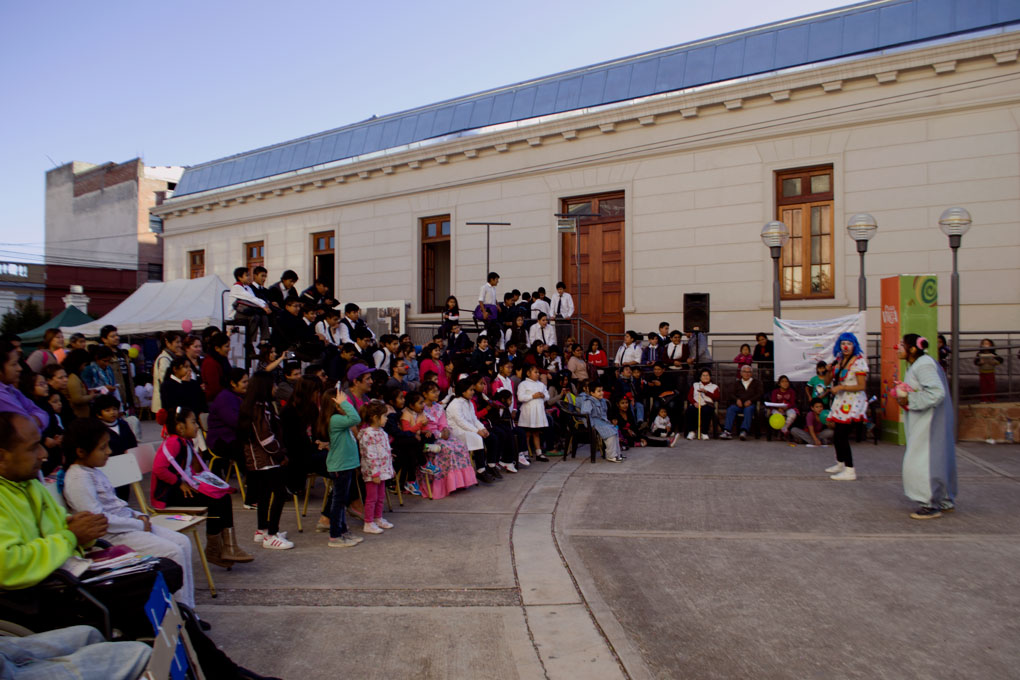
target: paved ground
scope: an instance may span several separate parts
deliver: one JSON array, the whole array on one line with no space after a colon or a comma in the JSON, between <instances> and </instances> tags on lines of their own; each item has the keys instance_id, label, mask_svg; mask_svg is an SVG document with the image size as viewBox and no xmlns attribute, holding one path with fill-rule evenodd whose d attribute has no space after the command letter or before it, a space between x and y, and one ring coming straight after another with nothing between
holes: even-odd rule
<instances>
[{"instance_id":1,"label":"paved ground","mask_svg":"<svg viewBox=\"0 0 1020 680\"><path fill-rule=\"evenodd\" d=\"M899 480L900 447L864 444L855 447L859 482L833 483L820 471L830 463L831 451L763 442L684 442L676 449L638 449L621 465L573 460L535 465L495 487L464 490L438 502L412 499L389 515L397 528L351 549L327 549L325 535L314 533L316 495L302 534L297 534L293 506L285 508L284 526L298 546L290 552L256 549L256 561L228 572L214 568L219 598L198 594L201 614L214 624L213 637L241 664L289 679L339 678L792 678L1016 678L1020 664L1020 575L1020 447L965 445L960 452L960 510L939 520L911 521ZM255 514L236 507L241 537L250 536Z\"/></svg>"}]
</instances>

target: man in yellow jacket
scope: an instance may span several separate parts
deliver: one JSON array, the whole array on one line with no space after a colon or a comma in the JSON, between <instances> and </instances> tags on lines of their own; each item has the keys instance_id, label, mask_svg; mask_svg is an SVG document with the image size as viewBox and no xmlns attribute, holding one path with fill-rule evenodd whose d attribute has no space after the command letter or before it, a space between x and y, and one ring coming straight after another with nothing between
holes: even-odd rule
<instances>
[{"instance_id":1,"label":"man in yellow jacket","mask_svg":"<svg viewBox=\"0 0 1020 680\"><path fill-rule=\"evenodd\" d=\"M38 479L38 473L48 454L41 444L39 428L31 419L17 413L0 413L0 588L11 590L34 586L48 577L71 557L80 546L87 546L107 532L107 520L104 515L82 512L69 517Z\"/></svg>"}]
</instances>

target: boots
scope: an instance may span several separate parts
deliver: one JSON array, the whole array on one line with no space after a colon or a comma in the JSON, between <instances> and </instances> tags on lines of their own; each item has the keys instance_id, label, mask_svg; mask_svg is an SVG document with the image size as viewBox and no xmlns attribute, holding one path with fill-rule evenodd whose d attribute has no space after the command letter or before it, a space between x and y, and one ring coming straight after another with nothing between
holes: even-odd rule
<instances>
[{"instance_id":1,"label":"boots","mask_svg":"<svg viewBox=\"0 0 1020 680\"><path fill-rule=\"evenodd\" d=\"M212 564L229 569L233 563L223 558L222 553L222 534L207 534L207 539L205 553L207 561Z\"/></svg>"},{"instance_id":2,"label":"boots","mask_svg":"<svg viewBox=\"0 0 1020 680\"><path fill-rule=\"evenodd\" d=\"M230 562L245 563L253 561L254 557L241 549L238 545L234 528L228 528L223 530L222 535L222 549L221 558Z\"/></svg>"}]
</instances>

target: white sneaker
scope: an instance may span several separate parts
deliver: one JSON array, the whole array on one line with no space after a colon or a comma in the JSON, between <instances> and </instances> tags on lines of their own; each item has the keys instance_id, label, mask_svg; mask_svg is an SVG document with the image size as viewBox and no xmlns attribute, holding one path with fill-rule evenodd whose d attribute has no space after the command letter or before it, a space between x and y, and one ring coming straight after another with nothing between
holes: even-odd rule
<instances>
[{"instance_id":1,"label":"white sneaker","mask_svg":"<svg viewBox=\"0 0 1020 680\"><path fill-rule=\"evenodd\" d=\"M256 529L254 533L253 542L257 544L262 544L265 540L267 536L266 532L264 530L260 530Z\"/></svg>"},{"instance_id":2,"label":"white sneaker","mask_svg":"<svg viewBox=\"0 0 1020 680\"><path fill-rule=\"evenodd\" d=\"M363 533L372 534L382 534L383 530L373 522L369 522L364 524L363 529Z\"/></svg>"},{"instance_id":3,"label":"white sneaker","mask_svg":"<svg viewBox=\"0 0 1020 680\"><path fill-rule=\"evenodd\" d=\"M608 462L619 463L623 461L620 458L616 457L608 457L607 455L606 459Z\"/></svg>"},{"instance_id":4,"label":"white sneaker","mask_svg":"<svg viewBox=\"0 0 1020 680\"><path fill-rule=\"evenodd\" d=\"M709 440L710 438L711 437L707 434L702 434L701 436L701 440Z\"/></svg>"},{"instance_id":5,"label":"white sneaker","mask_svg":"<svg viewBox=\"0 0 1020 680\"><path fill-rule=\"evenodd\" d=\"M530 465L527 454L523 453L519 454L518 464L524 467L529 467Z\"/></svg>"},{"instance_id":6,"label":"white sneaker","mask_svg":"<svg viewBox=\"0 0 1020 680\"><path fill-rule=\"evenodd\" d=\"M424 447L426 452L433 453L440 453L441 449L440 445L436 444L429 444Z\"/></svg>"},{"instance_id":7,"label":"white sneaker","mask_svg":"<svg viewBox=\"0 0 1020 680\"><path fill-rule=\"evenodd\" d=\"M268 549L285 550L294 548L294 544L279 534L276 535L267 535L265 540L262 545L262 547Z\"/></svg>"},{"instance_id":8,"label":"white sneaker","mask_svg":"<svg viewBox=\"0 0 1020 680\"><path fill-rule=\"evenodd\" d=\"M678 433L671 435L669 442L669 447L676 447L682 436Z\"/></svg>"},{"instance_id":9,"label":"white sneaker","mask_svg":"<svg viewBox=\"0 0 1020 680\"><path fill-rule=\"evenodd\" d=\"M501 463L500 465L503 471L510 473L517 473L518 471L514 463Z\"/></svg>"},{"instance_id":10,"label":"white sneaker","mask_svg":"<svg viewBox=\"0 0 1020 680\"><path fill-rule=\"evenodd\" d=\"M851 467L847 467L838 473L831 475L830 479L838 481L855 481L857 478L855 469Z\"/></svg>"},{"instance_id":11,"label":"white sneaker","mask_svg":"<svg viewBox=\"0 0 1020 680\"><path fill-rule=\"evenodd\" d=\"M694 440L695 438L695 433L692 431L688 433L686 439L689 440Z\"/></svg>"},{"instance_id":12,"label":"white sneaker","mask_svg":"<svg viewBox=\"0 0 1020 680\"><path fill-rule=\"evenodd\" d=\"M395 525L390 522L384 518L380 517L375 522L376 525L383 529L393 529Z\"/></svg>"},{"instance_id":13,"label":"white sneaker","mask_svg":"<svg viewBox=\"0 0 1020 680\"><path fill-rule=\"evenodd\" d=\"M836 464L825 469L825 472L830 474L842 472L845 468L845 465L841 462L837 462Z\"/></svg>"}]
</instances>

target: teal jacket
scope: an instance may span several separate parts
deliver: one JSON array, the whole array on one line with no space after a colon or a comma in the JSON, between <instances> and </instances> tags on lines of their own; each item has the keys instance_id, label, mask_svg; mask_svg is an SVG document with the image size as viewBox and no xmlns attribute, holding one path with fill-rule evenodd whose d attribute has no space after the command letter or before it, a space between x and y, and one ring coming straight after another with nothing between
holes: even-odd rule
<instances>
[{"instance_id":1,"label":"teal jacket","mask_svg":"<svg viewBox=\"0 0 1020 680\"><path fill-rule=\"evenodd\" d=\"M0 589L19 589L34 586L48 577L76 552L78 545L75 535L67 529L66 512L39 481L13 482L0 477Z\"/></svg>"},{"instance_id":2,"label":"teal jacket","mask_svg":"<svg viewBox=\"0 0 1020 680\"><path fill-rule=\"evenodd\" d=\"M343 410L351 415L337 413L330 417L329 428L330 446L326 462L327 472L338 472L360 468L360 460L358 444L351 429L362 423L360 417L350 402L344 404Z\"/></svg>"}]
</instances>

